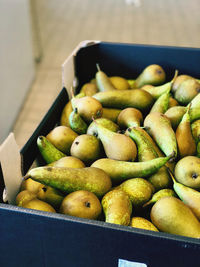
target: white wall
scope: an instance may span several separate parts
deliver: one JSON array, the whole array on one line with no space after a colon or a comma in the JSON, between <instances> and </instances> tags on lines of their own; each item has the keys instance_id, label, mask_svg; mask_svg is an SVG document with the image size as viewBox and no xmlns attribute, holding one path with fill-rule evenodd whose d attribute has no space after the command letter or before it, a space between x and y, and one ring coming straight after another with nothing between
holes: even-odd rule
<instances>
[{"instance_id":1,"label":"white wall","mask_svg":"<svg viewBox=\"0 0 200 267\"><path fill-rule=\"evenodd\" d=\"M20 109L33 79L35 74L33 54L32 50L31 23L29 7L29 0L0 0L0 144L5 139L10 131Z\"/></svg>"}]
</instances>

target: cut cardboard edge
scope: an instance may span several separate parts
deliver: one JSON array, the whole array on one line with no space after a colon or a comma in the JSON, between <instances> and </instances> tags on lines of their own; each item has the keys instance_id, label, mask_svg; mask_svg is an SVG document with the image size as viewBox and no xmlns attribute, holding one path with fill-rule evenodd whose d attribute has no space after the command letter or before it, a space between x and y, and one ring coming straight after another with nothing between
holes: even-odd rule
<instances>
[{"instance_id":1,"label":"cut cardboard edge","mask_svg":"<svg viewBox=\"0 0 200 267\"><path fill-rule=\"evenodd\" d=\"M80 42L78 45L67 58L62 65L62 86L66 89L70 100L72 96L71 91L71 87L76 88L78 84L77 80L75 76L74 59L74 58L79 50L82 48L90 46L95 45L101 42L102 41L94 40L87 40Z\"/></svg>"},{"instance_id":2,"label":"cut cardboard edge","mask_svg":"<svg viewBox=\"0 0 200 267\"><path fill-rule=\"evenodd\" d=\"M16 196L19 192L22 180L21 157L20 150L17 144L13 133L11 132L2 144L1 143L0 150L0 159L3 176L5 187L3 194L3 198L4 202L8 202L10 204L14 204Z\"/></svg>"}]
</instances>

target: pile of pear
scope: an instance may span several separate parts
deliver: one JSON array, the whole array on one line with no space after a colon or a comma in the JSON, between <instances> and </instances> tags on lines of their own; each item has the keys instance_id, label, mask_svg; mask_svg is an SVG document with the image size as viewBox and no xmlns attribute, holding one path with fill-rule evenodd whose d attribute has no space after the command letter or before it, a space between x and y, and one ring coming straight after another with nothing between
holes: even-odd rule
<instances>
[{"instance_id":1,"label":"pile of pear","mask_svg":"<svg viewBox=\"0 0 200 267\"><path fill-rule=\"evenodd\" d=\"M174 70L174 75L169 82L164 69L159 65L153 64L145 67L135 80L118 76L109 76L97 66L96 76L83 85L79 93L75 94L72 88L72 97L66 104L61 114L59 123L46 135L38 136L37 141L38 152L43 160L43 164L31 168L23 178L21 189L16 198L16 205L27 208L51 212L58 212L64 215L73 216L131 227L144 229L148 231L157 231L200 239L200 93L200 81L196 78L186 74L179 75L177 70Z\"/></svg>"}]
</instances>

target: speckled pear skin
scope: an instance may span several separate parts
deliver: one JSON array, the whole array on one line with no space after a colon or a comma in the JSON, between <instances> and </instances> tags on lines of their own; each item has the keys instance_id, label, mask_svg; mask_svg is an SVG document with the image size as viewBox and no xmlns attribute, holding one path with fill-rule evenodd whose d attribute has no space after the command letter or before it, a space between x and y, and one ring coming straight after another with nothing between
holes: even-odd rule
<instances>
[{"instance_id":1,"label":"speckled pear skin","mask_svg":"<svg viewBox=\"0 0 200 267\"><path fill-rule=\"evenodd\" d=\"M79 190L86 190L92 192L98 196L98 197L102 197L104 194L110 190L112 185L110 177L102 170L97 168L91 167L81 168L77 169L73 168L57 167L45 166L43 167L39 167L32 169L26 174L25 178L31 178L36 181L40 182L45 185L50 186L59 190L64 193L68 193L73 192Z\"/></svg>"}]
</instances>

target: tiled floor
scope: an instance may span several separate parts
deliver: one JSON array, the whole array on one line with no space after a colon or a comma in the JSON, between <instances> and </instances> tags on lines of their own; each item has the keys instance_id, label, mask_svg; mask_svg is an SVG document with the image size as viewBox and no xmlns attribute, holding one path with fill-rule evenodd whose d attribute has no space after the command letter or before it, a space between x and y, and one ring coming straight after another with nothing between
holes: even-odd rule
<instances>
[{"instance_id":1,"label":"tiled floor","mask_svg":"<svg viewBox=\"0 0 200 267\"><path fill-rule=\"evenodd\" d=\"M25 142L26 142L50 106L55 97L61 89L61 65L66 58L77 44L83 40L99 40L117 42L170 45L196 47L200 47L200 4L199 0L161 0L157 1L153 0L141 0L141 6L127 5L125 0L35 0L34 2L40 31L41 45L43 49L43 57L41 62L37 67L37 74L35 80L13 128L17 142L21 148Z\"/></svg>"}]
</instances>

